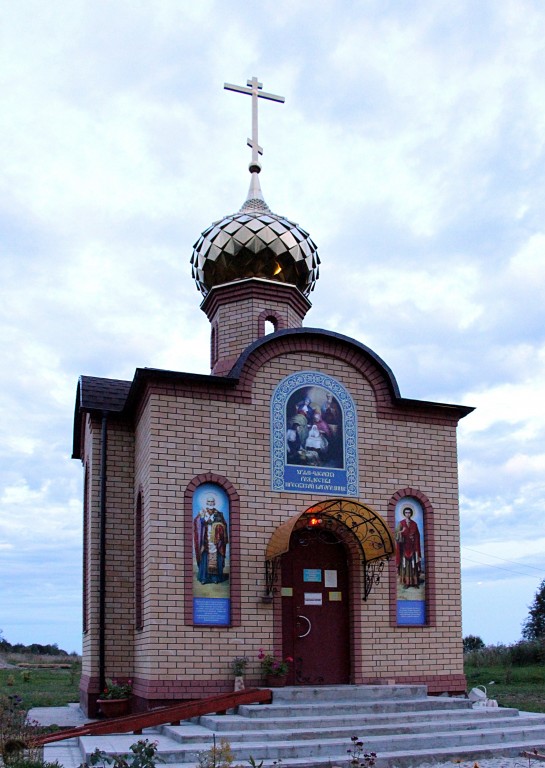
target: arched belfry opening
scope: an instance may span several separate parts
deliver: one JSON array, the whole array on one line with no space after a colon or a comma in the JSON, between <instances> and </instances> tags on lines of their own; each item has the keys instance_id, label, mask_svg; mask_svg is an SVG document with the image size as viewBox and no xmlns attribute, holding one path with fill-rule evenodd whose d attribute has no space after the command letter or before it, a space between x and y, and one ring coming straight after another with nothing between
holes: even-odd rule
<instances>
[{"instance_id":1,"label":"arched belfry opening","mask_svg":"<svg viewBox=\"0 0 545 768\"><path fill-rule=\"evenodd\" d=\"M303 512L295 515L287 521L275 529L269 541L266 552L266 572L267 594L272 596L274 592L280 556L289 551L291 535L296 528L304 527L339 534L344 540L351 536L357 544L361 560L363 581L362 588L363 600L367 600L373 586L379 582L386 563L394 551L394 542L392 534L383 518L370 507L359 502L345 499L329 499L313 505Z\"/></svg>"}]
</instances>

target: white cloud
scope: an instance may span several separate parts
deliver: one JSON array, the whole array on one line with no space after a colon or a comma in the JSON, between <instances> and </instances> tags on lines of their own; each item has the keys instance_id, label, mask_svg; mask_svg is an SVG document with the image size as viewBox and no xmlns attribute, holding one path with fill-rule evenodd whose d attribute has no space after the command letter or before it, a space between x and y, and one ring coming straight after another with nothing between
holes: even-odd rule
<instances>
[{"instance_id":1,"label":"white cloud","mask_svg":"<svg viewBox=\"0 0 545 768\"><path fill-rule=\"evenodd\" d=\"M269 205L307 228L320 247L323 268L307 323L344 332L371 346L392 368L405 396L468 403L478 409L460 423L460 440L463 536L499 557L509 544L518 562L526 549L534 562L545 549L537 538L545 495L543 476L545 348L543 200L545 196L545 10L533 0L480 3L346 4L344 12L328 1L266 2L249 10L247 4L153 2L105 4L78 0L63 6L25 0L6 6L0 37L3 107L0 117L0 340L3 356L0 377L0 543L17 578L17 599L0 595L3 616L21 606L13 633L50 633L52 622L75 648L79 632L78 599L66 591L66 569L79 569L81 468L69 459L76 381L80 373L131 379L135 367L152 366L203 372L208 370L209 327L190 277L191 245L210 222L240 207L248 187L246 138L250 129L250 99L221 90L224 82L259 76L266 90L286 96L286 105L261 103L260 141L264 147L262 185ZM47 581L48 602L68 600L75 616L68 627L60 613L49 621L35 598L35 573ZM490 615L489 641L504 638L502 625Z\"/></svg>"},{"instance_id":2,"label":"white cloud","mask_svg":"<svg viewBox=\"0 0 545 768\"><path fill-rule=\"evenodd\" d=\"M534 357L534 366L526 369L526 377L522 381L495 385L478 392L467 391L466 399L477 408L475 413L460 426L461 434L467 434L488 429L495 424L504 422L516 428L511 434L516 441L517 433L524 439L545 429L545 407L542 395L542 390L545 372L544 356L542 350Z\"/></svg>"},{"instance_id":3,"label":"white cloud","mask_svg":"<svg viewBox=\"0 0 545 768\"><path fill-rule=\"evenodd\" d=\"M542 291L545 285L545 234L540 232L531 235L518 252L513 255L509 262L507 272L507 277L511 283L513 281L522 285L527 289L532 289L538 291Z\"/></svg>"}]
</instances>

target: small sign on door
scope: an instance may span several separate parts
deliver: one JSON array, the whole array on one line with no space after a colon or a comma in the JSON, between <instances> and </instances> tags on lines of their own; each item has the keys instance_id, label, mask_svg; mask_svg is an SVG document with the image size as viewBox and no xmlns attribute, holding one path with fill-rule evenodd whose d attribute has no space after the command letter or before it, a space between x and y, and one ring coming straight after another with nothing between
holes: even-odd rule
<instances>
[{"instance_id":1,"label":"small sign on door","mask_svg":"<svg viewBox=\"0 0 545 768\"><path fill-rule=\"evenodd\" d=\"M337 570L324 570L324 585L326 588L335 589L337 586Z\"/></svg>"},{"instance_id":2,"label":"small sign on door","mask_svg":"<svg viewBox=\"0 0 545 768\"><path fill-rule=\"evenodd\" d=\"M304 605L322 605L322 593L310 593L304 592Z\"/></svg>"},{"instance_id":3,"label":"small sign on door","mask_svg":"<svg viewBox=\"0 0 545 768\"><path fill-rule=\"evenodd\" d=\"M321 569L303 569L303 582L321 582L322 578L322 573Z\"/></svg>"}]
</instances>

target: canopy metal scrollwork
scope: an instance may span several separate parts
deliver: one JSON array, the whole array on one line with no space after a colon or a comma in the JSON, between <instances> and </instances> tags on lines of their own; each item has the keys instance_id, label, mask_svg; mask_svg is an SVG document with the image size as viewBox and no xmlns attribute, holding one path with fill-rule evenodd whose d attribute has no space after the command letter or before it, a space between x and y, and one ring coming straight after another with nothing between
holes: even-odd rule
<instances>
[{"instance_id":1,"label":"canopy metal scrollwork","mask_svg":"<svg viewBox=\"0 0 545 768\"><path fill-rule=\"evenodd\" d=\"M266 552L266 565L267 591L273 592L278 568L279 557L289 550L290 538L294 529L306 521L307 525L335 532L349 531L358 543L361 554L363 577L363 600L367 599L373 586L379 583L385 564L394 551L394 543L393 538L383 518L369 507L358 502L344 499L330 499L316 504L282 524L274 531L269 541Z\"/></svg>"}]
</instances>

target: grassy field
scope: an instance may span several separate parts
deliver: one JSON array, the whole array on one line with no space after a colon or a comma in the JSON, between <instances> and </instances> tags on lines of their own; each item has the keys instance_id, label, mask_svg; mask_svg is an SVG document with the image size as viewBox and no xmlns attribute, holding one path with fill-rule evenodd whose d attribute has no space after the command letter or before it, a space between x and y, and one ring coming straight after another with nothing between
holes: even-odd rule
<instances>
[{"instance_id":1,"label":"grassy field","mask_svg":"<svg viewBox=\"0 0 545 768\"><path fill-rule=\"evenodd\" d=\"M10 695L15 694L21 697L25 708L41 706L60 706L80 700L78 691L80 671L78 662L73 662L71 668L66 668L67 659L59 659L60 664L49 668L32 667L0 669L0 695ZM517 708L526 711L545 712L545 663L525 666L466 666L468 690L477 685L484 685L487 689L489 697L497 699L500 706ZM51 659L43 659L35 660L36 663L51 663Z\"/></svg>"},{"instance_id":2,"label":"grassy field","mask_svg":"<svg viewBox=\"0 0 545 768\"><path fill-rule=\"evenodd\" d=\"M500 706L517 708L524 711L545 712L545 663L533 665L523 666L494 666L472 667L466 666L465 670L467 681L468 690L477 685L483 685L487 688L488 696L497 700ZM494 680L493 686L489 683Z\"/></svg>"},{"instance_id":3,"label":"grassy field","mask_svg":"<svg viewBox=\"0 0 545 768\"><path fill-rule=\"evenodd\" d=\"M0 670L0 696L16 695L22 698L22 705L26 710L32 707L51 706L60 706L79 700L79 680L81 672L79 661L64 658L57 664L52 663L50 658L46 660L42 658L33 661L39 666L28 666L33 663L26 658L24 667L12 667ZM44 667L47 663L51 666Z\"/></svg>"}]
</instances>

